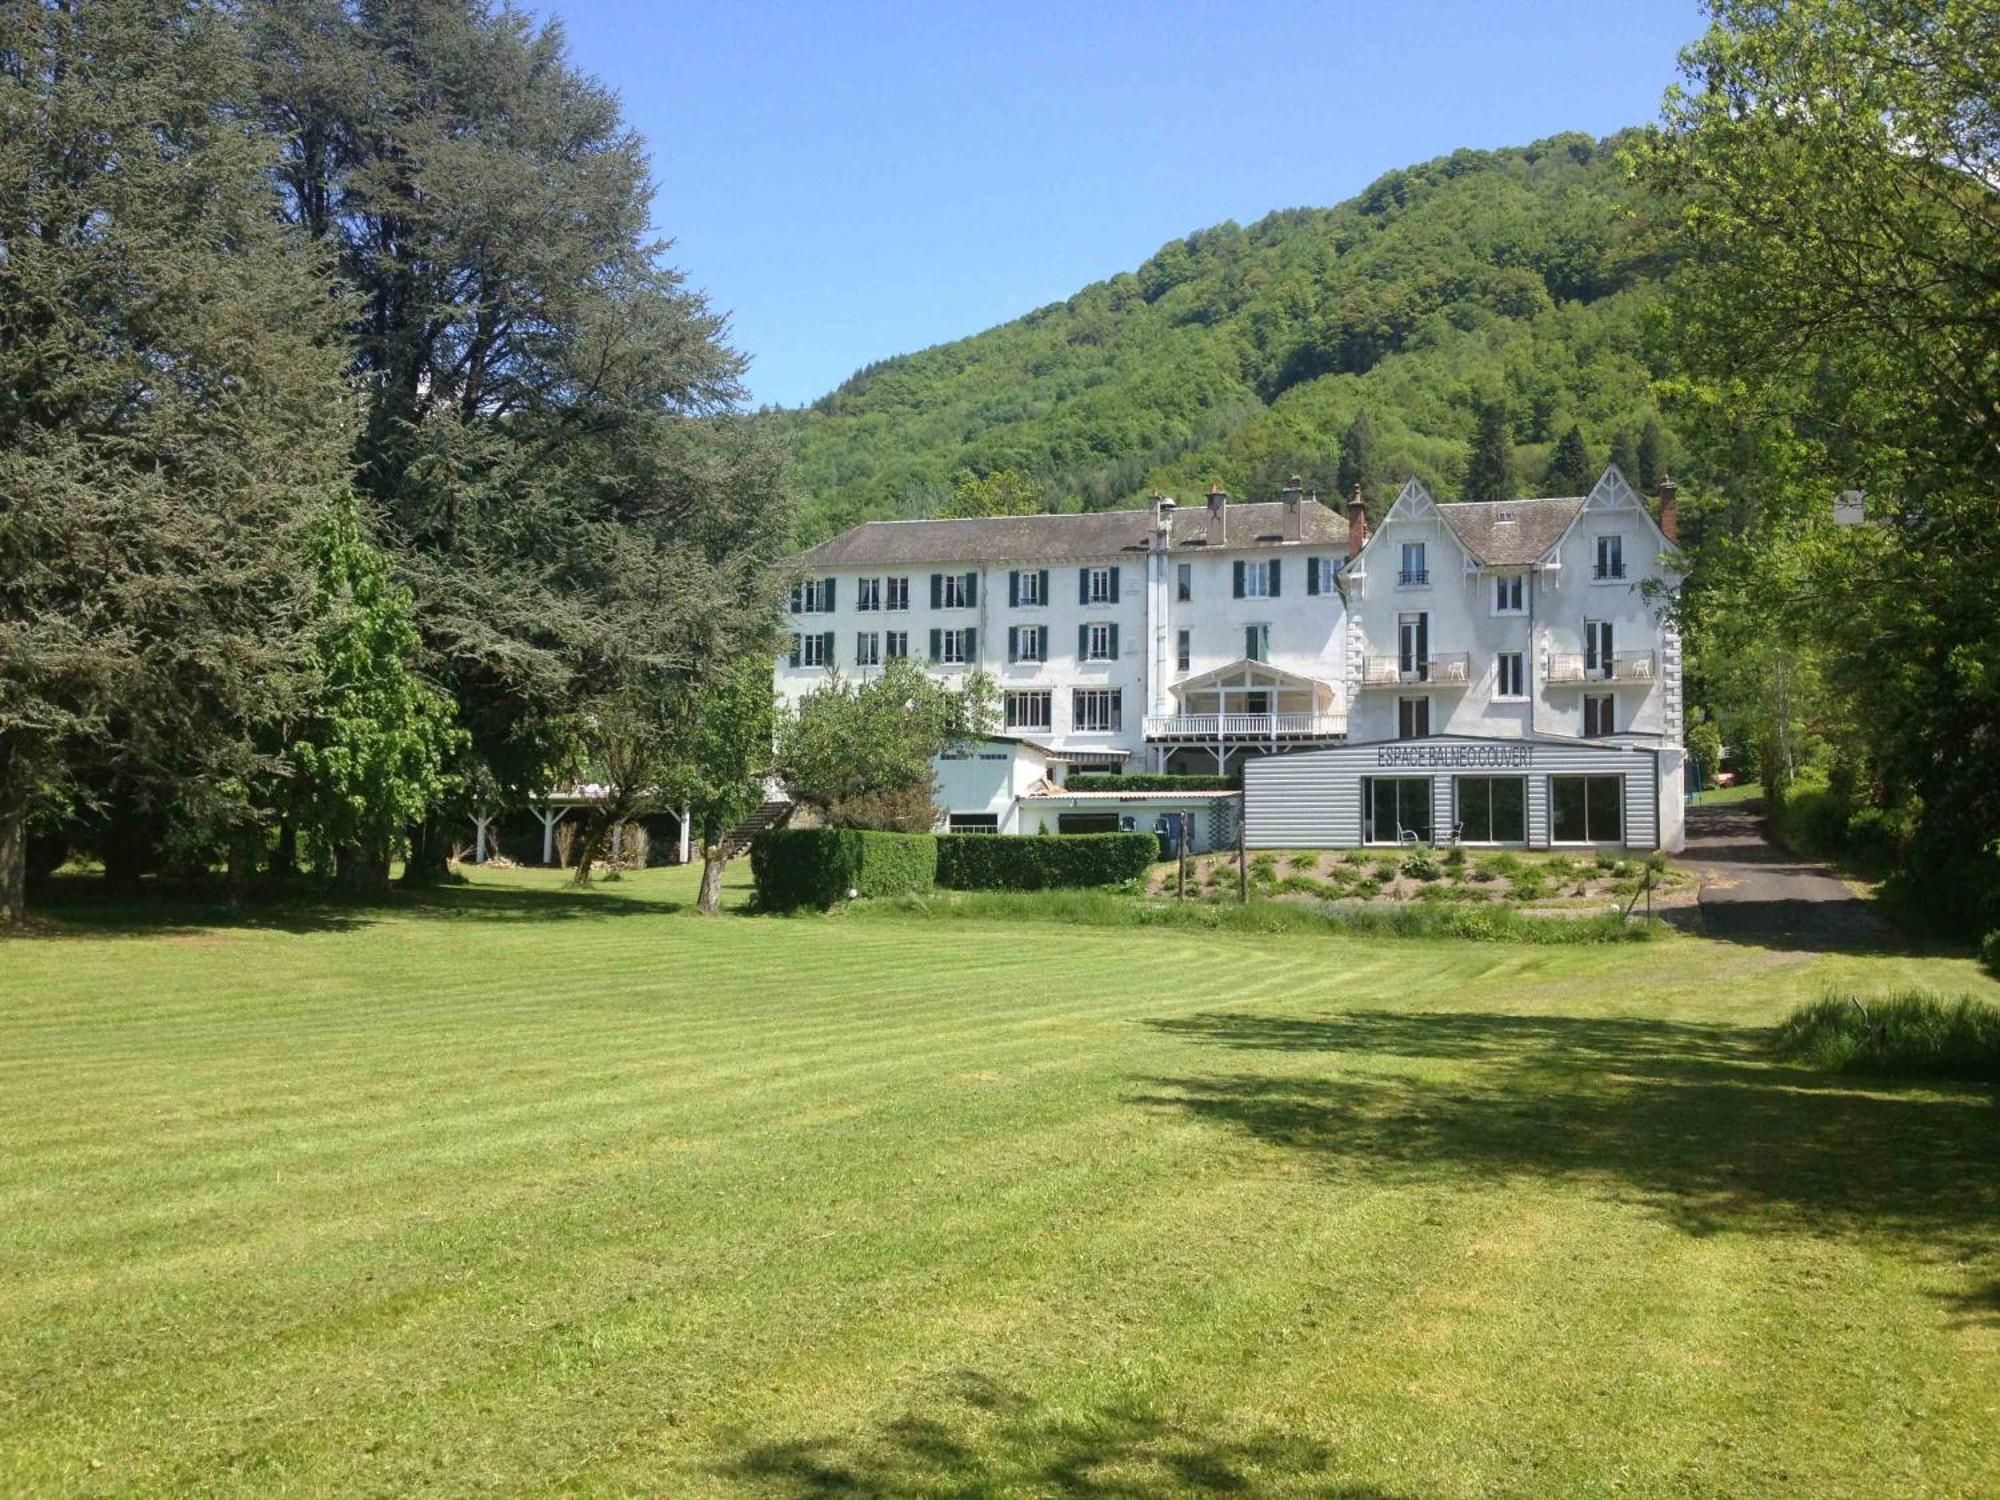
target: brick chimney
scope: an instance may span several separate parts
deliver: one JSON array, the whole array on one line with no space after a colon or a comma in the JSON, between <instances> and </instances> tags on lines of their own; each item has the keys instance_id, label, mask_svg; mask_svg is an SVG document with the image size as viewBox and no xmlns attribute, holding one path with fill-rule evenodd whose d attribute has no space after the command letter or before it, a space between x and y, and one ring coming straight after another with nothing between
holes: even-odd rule
<instances>
[{"instance_id":1,"label":"brick chimney","mask_svg":"<svg viewBox=\"0 0 2000 1500\"><path fill-rule=\"evenodd\" d=\"M1660 529L1670 544L1678 545L1677 488L1671 478L1663 475L1657 487L1657 516Z\"/></svg>"},{"instance_id":2,"label":"brick chimney","mask_svg":"<svg viewBox=\"0 0 2000 1500\"><path fill-rule=\"evenodd\" d=\"M1359 555L1369 536L1369 527L1365 503L1361 486L1357 485L1347 510L1348 528L1348 556L1350 563Z\"/></svg>"},{"instance_id":3,"label":"brick chimney","mask_svg":"<svg viewBox=\"0 0 2000 1500\"><path fill-rule=\"evenodd\" d=\"M1301 477L1294 474L1281 492L1284 508L1283 523L1283 533L1285 540L1292 542L1303 541L1303 487Z\"/></svg>"},{"instance_id":4,"label":"brick chimney","mask_svg":"<svg viewBox=\"0 0 2000 1500\"><path fill-rule=\"evenodd\" d=\"M1226 531L1226 515L1228 496L1218 483L1212 482L1207 495L1208 521L1208 546L1223 546L1227 544Z\"/></svg>"}]
</instances>

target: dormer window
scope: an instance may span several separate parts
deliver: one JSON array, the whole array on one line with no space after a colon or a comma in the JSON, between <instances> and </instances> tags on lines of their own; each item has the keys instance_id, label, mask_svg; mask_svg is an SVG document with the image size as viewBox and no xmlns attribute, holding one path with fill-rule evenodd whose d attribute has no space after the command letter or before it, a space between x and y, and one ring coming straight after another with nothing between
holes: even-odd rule
<instances>
[{"instance_id":1,"label":"dormer window","mask_svg":"<svg viewBox=\"0 0 2000 1500\"><path fill-rule=\"evenodd\" d=\"M1496 524L1508 524L1518 522L1518 513L1513 510L1503 508L1496 512Z\"/></svg>"}]
</instances>

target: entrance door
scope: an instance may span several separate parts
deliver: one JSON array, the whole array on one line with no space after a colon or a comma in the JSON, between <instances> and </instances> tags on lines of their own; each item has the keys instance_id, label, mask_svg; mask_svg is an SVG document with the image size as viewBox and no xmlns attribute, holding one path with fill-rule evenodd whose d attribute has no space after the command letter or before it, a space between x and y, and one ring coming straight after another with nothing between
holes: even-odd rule
<instances>
[{"instance_id":1,"label":"entrance door","mask_svg":"<svg viewBox=\"0 0 2000 1500\"><path fill-rule=\"evenodd\" d=\"M1390 844L1401 842L1406 834L1424 842L1430 841L1432 832L1431 800L1432 782L1428 777L1372 777L1364 779L1364 841L1370 843Z\"/></svg>"}]
</instances>

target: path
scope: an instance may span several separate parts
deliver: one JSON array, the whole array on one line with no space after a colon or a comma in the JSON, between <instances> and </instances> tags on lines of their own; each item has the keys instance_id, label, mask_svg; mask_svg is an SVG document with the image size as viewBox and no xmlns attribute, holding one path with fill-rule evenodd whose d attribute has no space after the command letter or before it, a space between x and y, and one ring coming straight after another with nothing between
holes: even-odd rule
<instances>
[{"instance_id":1,"label":"path","mask_svg":"<svg viewBox=\"0 0 2000 1500\"><path fill-rule=\"evenodd\" d=\"M1704 928L1711 937L1778 947L1834 949L1873 945L1889 937L1888 929L1874 911L1822 865L1802 859L1768 841L1764 832L1760 801L1688 807L1685 863L1701 875L1700 911Z\"/></svg>"}]
</instances>

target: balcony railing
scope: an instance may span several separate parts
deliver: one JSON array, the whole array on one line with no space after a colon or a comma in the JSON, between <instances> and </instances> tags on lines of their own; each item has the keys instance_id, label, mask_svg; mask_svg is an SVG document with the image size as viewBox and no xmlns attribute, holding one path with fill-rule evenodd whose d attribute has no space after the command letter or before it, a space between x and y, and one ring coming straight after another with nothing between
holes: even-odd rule
<instances>
[{"instance_id":1,"label":"balcony railing","mask_svg":"<svg viewBox=\"0 0 2000 1500\"><path fill-rule=\"evenodd\" d=\"M1344 713L1258 713L1187 714L1150 716L1144 721L1147 739L1183 739L1213 742L1234 740L1261 741L1284 739L1342 737L1346 732L1347 720Z\"/></svg>"},{"instance_id":2,"label":"balcony railing","mask_svg":"<svg viewBox=\"0 0 2000 1500\"><path fill-rule=\"evenodd\" d=\"M1626 651L1593 660L1585 654L1553 654L1549 657L1547 681L1553 685L1601 682L1618 683L1650 683L1657 678L1656 656L1653 651Z\"/></svg>"},{"instance_id":3,"label":"balcony railing","mask_svg":"<svg viewBox=\"0 0 2000 1500\"><path fill-rule=\"evenodd\" d=\"M1430 580L1427 567L1418 569L1400 569L1398 575L1398 586L1426 586Z\"/></svg>"},{"instance_id":4,"label":"balcony railing","mask_svg":"<svg viewBox=\"0 0 2000 1500\"><path fill-rule=\"evenodd\" d=\"M1421 685L1461 686L1469 683L1469 657L1467 653L1433 653L1427 658L1406 658L1394 656L1364 658L1362 686L1370 688Z\"/></svg>"}]
</instances>

